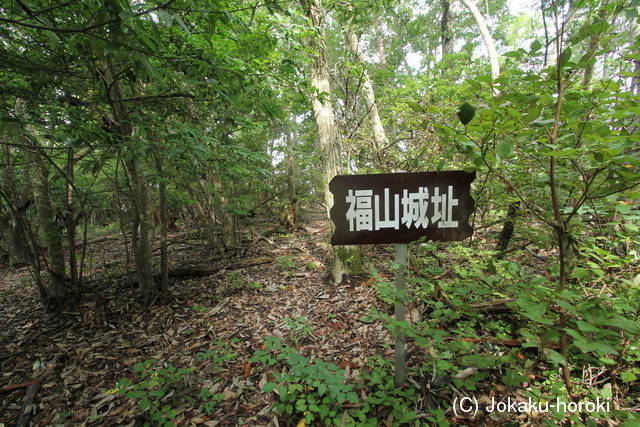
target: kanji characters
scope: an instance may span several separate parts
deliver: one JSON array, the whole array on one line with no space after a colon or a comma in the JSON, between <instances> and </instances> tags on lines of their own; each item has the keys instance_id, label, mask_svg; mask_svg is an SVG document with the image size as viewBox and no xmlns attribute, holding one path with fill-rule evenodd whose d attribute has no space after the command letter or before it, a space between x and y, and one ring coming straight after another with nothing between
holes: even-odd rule
<instances>
[{"instance_id":1,"label":"kanji characters","mask_svg":"<svg viewBox=\"0 0 640 427\"><path fill-rule=\"evenodd\" d=\"M402 200L403 210L402 223L409 229L412 225L416 228L427 228L429 221L427 213L429 202L429 192L427 187L419 187L417 193L408 193L408 190L403 190L403 195Z\"/></svg>"},{"instance_id":2,"label":"kanji characters","mask_svg":"<svg viewBox=\"0 0 640 427\"><path fill-rule=\"evenodd\" d=\"M438 228L454 228L458 226L458 221L452 221L453 213L452 211L454 206L458 206L459 200L453 198L453 186L448 186L448 191L440 196L439 191L439 187L435 187L433 196L431 197L431 201L434 207L433 214L431 218L432 224L438 223Z\"/></svg>"},{"instance_id":3,"label":"kanji characters","mask_svg":"<svg viewBox=\"0 0 640 427\"><path fill-rule=\"evenodd\" d=\"M398 230L400 222L399 195L397 194L394 195L394 212L393 219L390 218L389 209L389 204L390 200L389 193L389 188L384 188L384 221L380 217L380 203L379 196L375 194L375 229L378 230L385 228L392 228Z\"/></svg>"},{"instance_id":4,"label":"kanji characters","mask_svg":"<svg viewBox=\"0 0 640 427\"><path fill-rule=\"evenodd\" d=\"M346 215L349 225L349 231L373 231L372 214L372 190L356 190L354 195L353 190L348 190L348 194L346 197L346 202L349 203L349 208Z\"/></svg>"},{"instance_id":5,"label":"kanji characters","mask_svg":"<svg viewBox=\"0 0 640 427\"><path fill-rule=\"evenodd\" d=\"M389 228L399 230L402 223L408 230L412 227L425 229L430 225L440 228L458 228L458 221L453 221L453 208L459 205L459 200L453 197L454 187L449 185L446 192L440 195L440 186L433 187L431 194L427 186L418 187L417 192L410 192L405 188L402 193L402 199L399 194L390 195L390 188L384 188L383 195L373 194L373 190L349 190L345 200L349 205L346 215L350 232L357 231L376 231ZM427 212L431 209L431 217ZM402 203L402 212L399 208Z\"/></svg>"}]
</instances>

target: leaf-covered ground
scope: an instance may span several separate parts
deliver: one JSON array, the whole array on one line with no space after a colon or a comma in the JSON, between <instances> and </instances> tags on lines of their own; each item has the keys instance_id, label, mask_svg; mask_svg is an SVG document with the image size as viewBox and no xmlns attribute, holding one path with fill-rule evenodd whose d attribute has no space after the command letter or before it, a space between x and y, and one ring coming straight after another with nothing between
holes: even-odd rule
<instances>
[{"instance_id":1,"label":"leaf-covered ground","mask_svg":"<svg viewBox=\"0 0 640 427\"><path fill-rule=\"evenodd\" d=\"M327 285L328 226L321 213L310 214L298 231L288 234L268 232L272 225L255 221L246 234L241 248L233 253L211 250L196 230L186 227L170 236L171 290L146 310L140 303L132 267L127 265L127 248L118 234L92 239L87 256L88 277L81 297L56 316L44 311L26 268L0 269L0 388L0 424L11 425L27 410L34 425L142 425L154 410L170 405L171 417L177 425L297 425L302 417L276 414L271 407L279 396L262 390L286 365L267 366L250 360L256 351L265 350L266 337L274 336L306 358L336 363L349 383L357 383L372 372L367 364L376 354L393 361L393 338L379 321L371 321L371 310L392 314L383 291L369 275L353 276L337 287ZM492 397L509 396L526 399L527 384L548 382L554 368L536 348L523 348L520 337L512 331L521 321L503 303L499 296L480 292L487 286L477 283L467 298L466 313L425 296L430 303L412 303L408 308L408 321L428 321L437 305L444 314L434 332L441 336L446 348L463 348L466 356L455 360L443 350L428 345L418 348L411 338L408 342L409 385L413 396L407 407L417 419L428 424L439 402L448 408L443 415L451 424L501 425L507 422L540 422L540 414L479 414L472 419L458 418L448 406L462 392L452 385L474 375L468 387L485 406ZM364 246L366 266L375 265L380 277L392 282L393 246ZM510 374L499 365L488 364L507 354L526 365L519 379L504 380ZM457 276L450 258L426 272L434 281ZM155 390L165 381L173 381L151 404L144 400L154 398L129 385L155 381ZM377 406L371 414L380 424L398 425L390 404ZM523 251L522 260L533 271L542 271L549 256ZM580 384L585 387L600 386L607 372L588 367ZM415 259L413 275L420 275L420 263L430 266L437 259ZM356 389L362 403L375 392L361 387ZM381 398L393 400L399 396L386 390ZM385 381L392 380L391 366L387 366ZM31 390L32 405L25 405ZM359 409L347 403L342 408ZM544 346L558 348L552 341ZM479 277L491 278L478 271Z\"/></svg>"},{"instance_id":2,"label":"leaf-covered ground","mask_svg":"<svg viewBox=\"0 0 640 427\"><path fill-rule=\"evenodd\" d=\"M2 329L0 333L1 386L7 386L37 379L42 386L35 396L32 421L38 425L95 423L99 425L134 423L141 410L134 401L110 392L121 378L135 378L132 368L136 363L155 358L159 367L171 364L178 368L196 368L188 374L188 381L195 391L206 387L224 395L224 399L210 415L199 410L196 403L176 408L178 424L232 425L250 423L267 424L275 420L269 408L272 397L259 391L267 378L262 369L249 361L253 353L262 347L266 336L276 336L297 347L302 355L334 361L352 376L365 364L367 357L374 354L392 354L390 334L379 324L362 322L372 307L380 309L374 290L365 278L352 277L342 286L336 288L325 285L327 224L317 219L307 222L301 231L287 235L277 234L257 239L259 228L247 241L241 253L226 257L210 251L186 231L173 235L170 252L174 260L172 268L182 278L172 279L171 294L146 311L137 301L134 279L124 274L125 252L123 240L118 238L95 242L90 248L88 262L92 272L81 301L55 317L43 310L26 268L1 270L0 283ZM2 393L0 422L9 425L16 421L23 406L25 386ZM219 364L206 359L207 354L227 354Z\"/></svg>"}]
</instances>

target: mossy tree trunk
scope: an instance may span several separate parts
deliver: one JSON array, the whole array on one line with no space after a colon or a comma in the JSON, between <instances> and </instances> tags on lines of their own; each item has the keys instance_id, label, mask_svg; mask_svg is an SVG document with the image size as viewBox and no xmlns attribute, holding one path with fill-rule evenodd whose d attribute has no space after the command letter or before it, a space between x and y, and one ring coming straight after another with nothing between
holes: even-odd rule
<instances>
[{"instance_id":1,"label":"mossy tree trunk","mask_svg":"<svg viewBox=\"0 0 640 427\"><path fill-rule=\"evenodd\" d=\"M151 209L151 204L147 179L142 171L138 157L134 154L131 145L131 139L133 135L133 127L123 99L121 87L111 58L107 56L106 61L106 66L102 73L105 86L114 120L113 128L117 135L123 148L123 161L129 182L131 210L132 244L137 275L140 289L145 306L151 305L157 296L157 288L153 279L152 256L153 217Z\"/></svg>"},{"instance_id":2,"label":"mossy tree trunk","mask_svg":"<svg viewBox=\"0 0 640 427\"><path fill-rule=\"evenodd\" d=\"M322 170L324 201L327 217L329 221L332 234L335 227L330 219L330 210L333 205L333 196L329 189L329 181L339 173L340 161L339 136L334 113L331 103L331 90L328 57L324 28L324 19L325 15L321 0L302 0L301 3L315 30L315 35L311 38L310 42L314 55L311 65L311 85L313 89L311 96L312 105L317 131L316 144L322 164ZM340 284L345 274L349 272L351 261L360 258L358 247L344 247L331 252L330 271L330 281L335 285Z\"/></svg>"},{"instance_id":3,"label":"mossy tree trunk","mask_svg":"<svg viewBox=\"0 0 640 427\"><path fill-rule=\"evenodd\" d=\"M55 309L61 306L67 296L67 291L65 269L65 255L63 247L63 234L49 196L49 170L46 161L33 142L33 150L29 152L29 159L33 166L31 170L32 188L40 237L46 248L46 269L49 276L49 282L46 287L47 299L45 303L49 308Z\"/></svg>"}]
</instances>

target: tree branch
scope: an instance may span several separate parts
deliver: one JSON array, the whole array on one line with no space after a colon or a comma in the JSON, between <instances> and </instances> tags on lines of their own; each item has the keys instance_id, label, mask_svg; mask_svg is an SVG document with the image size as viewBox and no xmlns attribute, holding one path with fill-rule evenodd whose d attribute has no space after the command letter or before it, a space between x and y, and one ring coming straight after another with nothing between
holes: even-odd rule
<instances>
[{"instance_id":1,"label":"tree branch","mask_svg":"<svg viewBox=\"0 0 640 427\"><path fill-rule=\"evenodd\" d=\"M18 20L7 18L0 18L0 22L5 22L17 25L40 30L46 30L61 33L86 33L97 28L122 21L122 18L117 18L84 27L79 29L54 27L31 24ZM133 14L133 17L136 17L147 14L151 12L165 8L177 0L170 0L161 5Z\"/></svg>"}]
</instances>

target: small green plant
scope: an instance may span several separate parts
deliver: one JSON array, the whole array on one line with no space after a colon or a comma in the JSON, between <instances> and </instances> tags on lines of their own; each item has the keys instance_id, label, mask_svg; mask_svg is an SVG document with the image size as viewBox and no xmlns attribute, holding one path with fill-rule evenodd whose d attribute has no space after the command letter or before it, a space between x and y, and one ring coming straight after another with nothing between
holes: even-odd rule
<instances>
[{"instance_id":1,"label":"small green plant","mask_svg":"<svg viewBox=\"0 0 640 427\"><path fill-rule=\"evenodd\" d=\"M313 263L312 261L305 264L305 268L310 271L314 271L318 270L318 266L314 261Z\"/></svg>"},{"instance_id":2,"label":"small green plant","mask_svg":"<svg viewBox=\"0 0 640 427\"><path fill-rule=\"evenodd\" d=\"M312 328L307 319L303 316L299 316L294 319L287 317L283 319L283 321L290 331L290 339L295 346L299 345L304 339L311 335Z\"/></svg>"},{"instance_id":3,"label":"small green plant","mask_svg":"<svg viewBox=\"0 0 640 427\"><path fill-rule=\"evenodd\" d=\"M341 424L345 412L343 405L350 403L355 405L359 400L354 390L354 386L345 382L344 371L339 369L336 365L319 360L311 361L290 348L282 346L279 339L272 337L266 341L265 350L257 351L250 360L271 365L280 362L286 363L290 369L282 373L276 373L274 381L266 383L263 388L264 393L275 392L278 396L278 401L274 406L275 413L293 418L304 419L306 423L314 422L327 424L334 423Z\"/></svg>"},{"instance_id":4,"label":"small green plant","mask_svg":"<svg viewBox=\"0 0 640 427\"><path fill-rule=\"evenodd\" d=\"M212 373L220 372L223 368L223 365L227 362L235 360L237 357L237 353L230 348L229 344L222 341L215 341L211 350L198 353L197 359L203 361L209 361L211 366ZM238 338L234 338L231 342L237 342Z\"/></svg>"},{"instance_id":5,"label":"small green plant","mask_svg":"<svg viewBox=\"0 0 640 427\"><path fill-rule=\"evenodd\" d=\"M172 409L186 402L193 406L195 401L200 401L200 406L205 413L211 414L215 408L223 399L223 394L213 392L205 388L194 397L187 383L192 369L188 368L177 368L170 363L163 366L158 366L158 361L150 359L134 365L133 370L139 377L139 382L134 382L127 378L121 379L113 390L108 391L136 400L146 420L145 426L157 425L167 427L175 426L176 411Z\"/></svg>"},{"instance_id":6,"label":"small green plant","mask_svg":"<svg viewBox=\"0 0 640 427\"><path fill-rule=\"evenodd\" d=\"M235 271L229 271L225 276L225 281L228 287L232 289L238 289L243 288L246 282L244 278L239 272Z\"/></svg>"},{"instance_id":7,"label":"small green plant","mask_svg":"<svg viewBox=\"0 0 640 427\"><path fill-rule=\"evenodd\" d=\"M373 422L378 418L387 418L391 414L395 425L410 423L416 419L417 415L416 411L412 408L417 396L415 388L410 384L403 388L399 388L395 385L393 369L389 361L381 357L373 357L367 363L369 370L360 376L361 386L367 395L360 412L355 415L359 423L368 423ZM371 414L377 415L374 419L369 418Z\"/></svg>"},{"instance_id":8,"label":"small green plant","mask_svg":"<svg viewBox=\"0 0 640 427\"><path fill-rule=\"evenodd\" d=\"M251 281L249 284L249 286L251 289L258 290L263 288L263 286L261 282L257 281Z\"/></svg>"},{"instance_id":9,"label":"small green plant","mask_svg":"<svg viewBox=\"0 0 640 427\"><path fill-rule=\"evenodd\" d=\"M285 256L280 256L276 257L276 261L275 259L277 265L280 270L293 270L297 269L297 264L295 261L293 256L287 255Z\"/></svg>"},{"instance_id":10,"label":"small green plant","mask_svg":"<svg viewBox=\"0 0 640 427\"><path fill-rule=\"evenodd\" d=\"M205 413L210 415L220 402L224 399L224 395L221 393L214 393L209 390L205 388L201 390L197 397L201 400L201 406Z\"/></svg>"},{"instance_id":11,"label":"small green plant","mask_svg":"<svg viewBox=\"0 0 640 427\"><path fill-rule=\"evenodd\" d=\"M371 269L371 275L374 281L374 285L377 297L380 301L386 304L390 305L394 305L395 289L393 284L383 278L378 272L376 268L372 264Z\"/></svg>"},{"instance_id":12,"label":"small green plant","mask_svg":"<svg viewBox=\"0 0 640 427\"><path fill-rule=\"evenodd\" d=\"M392 420L393 425L405 425L413 422L418 418L414 407L419 394L412 384L399 388L395 386L392 363L382 357L374 357L367 362L367 366L353 384L347 383L344 376L345 372L333 364L317 359L312 362L292 348L284 346L279 338L267 337L263 350L256 351L250 361L269 366L284 364L287 368L275 374L272 380L264 385L263 391L277 393L278 401L273 408L279 415L285 415L292 420L303 420L307 424L311 423L321 425L354 425L373 426L380 425L380 420Z\"/></svg>"},{"instance_id":13,"label":"small green plant","mask_svg":"<svg viewBox=\"0 0 640 427\"><path fill-rule=\"evenodd\" d=\"M148 419L155 425L168 426L175 426L174 420L176 413L171 404L178 404L185 399L187 377L193 369L177 368L168 363L165 367L153 367L158 363L154 358L135 364L132 370L140 376L140 381L134 383L127 378L120 379L114 391L118 394L123 394L127 397L138 401L138 405L143 412L148 412Z\"/></svg>"}]
</instances>

